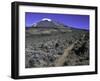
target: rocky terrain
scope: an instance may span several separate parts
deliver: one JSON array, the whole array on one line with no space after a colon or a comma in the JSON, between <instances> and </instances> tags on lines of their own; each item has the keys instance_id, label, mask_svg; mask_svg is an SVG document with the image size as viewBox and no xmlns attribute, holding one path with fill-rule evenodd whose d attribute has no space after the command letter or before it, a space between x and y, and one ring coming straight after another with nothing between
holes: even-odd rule
<instances>
[{"instance_id":1,"label":"rocky terrain","mask_svg":"<svg viewBox=\"0 0 100 81\"><path fill-rule=\"evenodd\" d=\"M42 21L41 21L29 28L27 29L26 27L26 33L25 31L26 36L25 43L25 67L27 68L42 67L65 66L89 65L89 31L87 30L71 28L72 27L65 26L62 24L60 24L57 22L46 20Z\"/></svg>"}]
</instances>

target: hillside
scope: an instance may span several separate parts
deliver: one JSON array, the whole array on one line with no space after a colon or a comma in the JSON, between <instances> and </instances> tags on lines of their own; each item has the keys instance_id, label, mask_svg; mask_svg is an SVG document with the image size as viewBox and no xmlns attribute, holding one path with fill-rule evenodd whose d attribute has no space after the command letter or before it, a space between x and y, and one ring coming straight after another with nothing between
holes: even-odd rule
<instances>
[{"instance_id":1,"label":"hillside","mask_svg":"<svg viewBox=\"0 0 100 81\"><path fill-rule=\"evenodd\" d=\"M50 20L45 20L38 22L38 23L27 29L26 27L26 29L25 50L25 66L26 68L43 67L64 66L68 66L85 65L89 65L89 31L87 30L71 28L72 27L66 27L62 24L57 23ZM47 25L47 21L48 23L50 22L49 26ZM41 22L43 23L40 23ZM51 25L53 26L50 26Z\"/></svg>"}]
</instances>

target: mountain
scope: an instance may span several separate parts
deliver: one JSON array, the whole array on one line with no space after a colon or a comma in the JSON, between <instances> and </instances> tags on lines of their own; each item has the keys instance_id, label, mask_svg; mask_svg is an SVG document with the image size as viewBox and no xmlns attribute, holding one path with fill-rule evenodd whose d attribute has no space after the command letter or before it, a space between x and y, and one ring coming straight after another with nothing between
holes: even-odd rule
<instances>
[{"instance_id":1,"label":"mountain","mask_svg":"<svg viewBox=\"0 0 100 81\"><path fill-rule=\"evenodd\" d=\"M48 18L44 18L38 22L33 24L32 26L35 27L40 27L45 28L43 27L52 28L58 28L59 27L64 28L64 25L56 21L52 20Z\"/></svg>"},{"instance_id":2,"label":"mountain","mask_svg":"<svg viewBox=\"0 0 100 81\"><path fill-rule=\"evenodd\" d=\"M82 32L86 31L82 29L78 29L76 28L70 27L61 23L57 21L55 21L51 19L47 18L45 18L41 19L39 22L35 23L32 23L34 24L30 27L26 27L26 36L35 35L52 35L60 33L67 33L78 32Z\"/></svg>"}]
</instances>

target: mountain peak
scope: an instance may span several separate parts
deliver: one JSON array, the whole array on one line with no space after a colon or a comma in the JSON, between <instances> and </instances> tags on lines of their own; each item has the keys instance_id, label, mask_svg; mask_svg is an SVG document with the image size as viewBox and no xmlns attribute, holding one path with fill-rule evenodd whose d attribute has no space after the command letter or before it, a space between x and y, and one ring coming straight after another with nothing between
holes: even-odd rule
<instances>
[{"instance_id":1,"label":"mountain peak","mask_svg":"<svg viewBox=\"0 0 100 81\"><path fill-rule=\"evenodd\" d=\"M53 21L51 19L47 18L43 18L42 21L50 21L48 22Z\"/></svg>"},{"instance_id":2,"label":"mountain peak","mask_svg":"<svg viewBox=\"0 0 100 81\"><path fill-rule=\"evenodd\" d=\"M54 28L65 28L64 25L56 21L49 18L46 18L46 17L42 19L38 22L33 24L33 27L41 27Z\"/></svg>"}]
</instances>

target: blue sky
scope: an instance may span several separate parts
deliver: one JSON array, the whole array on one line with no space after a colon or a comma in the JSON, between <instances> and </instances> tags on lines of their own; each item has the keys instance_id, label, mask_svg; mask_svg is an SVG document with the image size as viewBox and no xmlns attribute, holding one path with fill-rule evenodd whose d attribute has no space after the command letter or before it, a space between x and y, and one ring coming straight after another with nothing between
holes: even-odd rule
<instances>
[{"instance_id":1,"label":"blue sky","mask_svg":"<svg viewBox=\"0 0 100 81\"><path fill-rule=\"evenodd\" d=\"M82 15L76 14L78 15L68 14L58 14L44 13L40 13L26 12L25 15L25 26L28 27L32 25L33 25L33 24L38 22L44 18L48 18L53 20L56 21L57 21L63 24L74 28L85 29L89 30L89 23L90 19L89 21L89 15Z\"/></svg>"}]
</instances>

